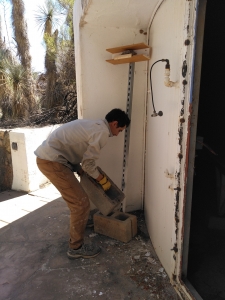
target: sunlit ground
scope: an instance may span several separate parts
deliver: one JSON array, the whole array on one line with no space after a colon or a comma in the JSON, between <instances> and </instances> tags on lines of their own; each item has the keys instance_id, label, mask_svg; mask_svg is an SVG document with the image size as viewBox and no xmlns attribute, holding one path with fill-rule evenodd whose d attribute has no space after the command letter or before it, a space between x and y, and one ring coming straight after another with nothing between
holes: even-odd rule
<instances>
[{"instance_id":1,"label":"sunlit ground","mask_svg":"<svg viewBox=\"0 0 225 300\"><path fill-rule=\"evenodd\" d=\"M61 196L57 190L53 185L50 184L34 192L27 194L23 194L19 192L13 191L8 191L0 193L0 228L1 228L26 215L35 210L56 199L57 199Z\"/></svg>"}]
</instances>

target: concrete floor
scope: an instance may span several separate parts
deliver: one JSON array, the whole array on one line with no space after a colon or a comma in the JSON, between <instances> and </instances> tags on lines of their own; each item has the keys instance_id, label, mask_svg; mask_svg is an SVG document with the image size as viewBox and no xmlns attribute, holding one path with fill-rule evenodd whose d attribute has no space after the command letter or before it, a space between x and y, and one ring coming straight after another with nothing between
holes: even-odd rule
<instances>
[{"instance_id":1,"label":"concrete floor","mask_svg":"<svg viewBox=\"0 0 225 300\"><path fill-rule=\"evenodd\" d=\"M138 234L133 240L126 244L102 235L95 234L93 228L87 228L85 234L86 242L95 241L101 246L102 252L97 258L70 260L66 257L66 252L68 247L69 217L69 211L64 201L52 185L29 195L12 191L0 193L0 296L1 300L37 300L92 299L114 300L139 299L179 299L171 284L152 247L145 225L143 211L134 212L138 219Z\"/></svg>"}]
</instances>

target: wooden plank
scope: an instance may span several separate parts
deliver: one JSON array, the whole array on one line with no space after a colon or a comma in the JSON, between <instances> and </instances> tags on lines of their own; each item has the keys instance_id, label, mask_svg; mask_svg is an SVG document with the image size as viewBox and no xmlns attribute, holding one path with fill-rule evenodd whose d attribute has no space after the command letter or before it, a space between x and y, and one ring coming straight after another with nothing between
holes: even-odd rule
<instances>
[{"instance_id":1,"label":"wooden plank","mask_svg":"<svg viewBox=\"0 0 225 300\"><path fill-rule=\"evenodd\" d=\"M106 60L108 62L115 65L119 64L130 63L136 62L147 61L151 59L149 57L142 54L140 55L135 55L129 58L120 59L118 60L114 59Z\"/></svg>"},{"instance_id":2,"label":"wooden plank","mask_svg":"<svg viewBox=\"0 0 225 300\"><path fill-rule=\"evenodd\" d=\"M105 50L113 54L125 51L126 50L136 50L150 48L149 46L144 43L141 43L137 44L127 45L123 46L114 48L112 48L107 49Z\"/></svg>"}]
</instances>

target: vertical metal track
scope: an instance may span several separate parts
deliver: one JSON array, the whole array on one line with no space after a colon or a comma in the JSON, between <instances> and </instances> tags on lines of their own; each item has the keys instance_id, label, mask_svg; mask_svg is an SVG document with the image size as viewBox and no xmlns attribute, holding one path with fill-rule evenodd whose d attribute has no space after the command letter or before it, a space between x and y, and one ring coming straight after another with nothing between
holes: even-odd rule
<instances>
[{"instance_id":1,"label":"vertical metal track","mask_svg":"<svg viewBox=\"0 0 225 300\"><path fill-rule=\"evenodd\" d=\"M125 194L126 196L126 186L127 182L128 164L129 149L130 135L130 125L125 131L124 143L123 160L122 178L122 182L121 189ZM135 64L136 63L131 63L129 64L128 81L127 102L126 107L126 112L131 120L132 105L133 89L134 72Z\"/></svg>"}]
</instances>

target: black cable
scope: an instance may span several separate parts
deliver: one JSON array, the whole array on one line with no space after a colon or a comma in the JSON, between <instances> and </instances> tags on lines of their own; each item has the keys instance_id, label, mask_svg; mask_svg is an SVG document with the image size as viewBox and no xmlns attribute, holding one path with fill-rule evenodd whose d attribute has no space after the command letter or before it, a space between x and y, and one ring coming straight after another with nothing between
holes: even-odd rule
<instances>
[{"instance_id":1,"label":"black cable","mask_svg":"<svg viewBox=\"0 0 225 300\"><path fill-rule=\"evenodd\" d=\"M157 60L154 64L152 64L150 71L150 82L151 92L152 102L153 110L153 114L157 115L162 116L162 112L160 112L157 114L155 109L153 97L152 81L151 76L152 69L155 64L161 61L163 62L166 61L166 68L170 69L168 68L170 68L169 61L168 59L159 59L161 60Z\"/></svg>"}]
</instances>

